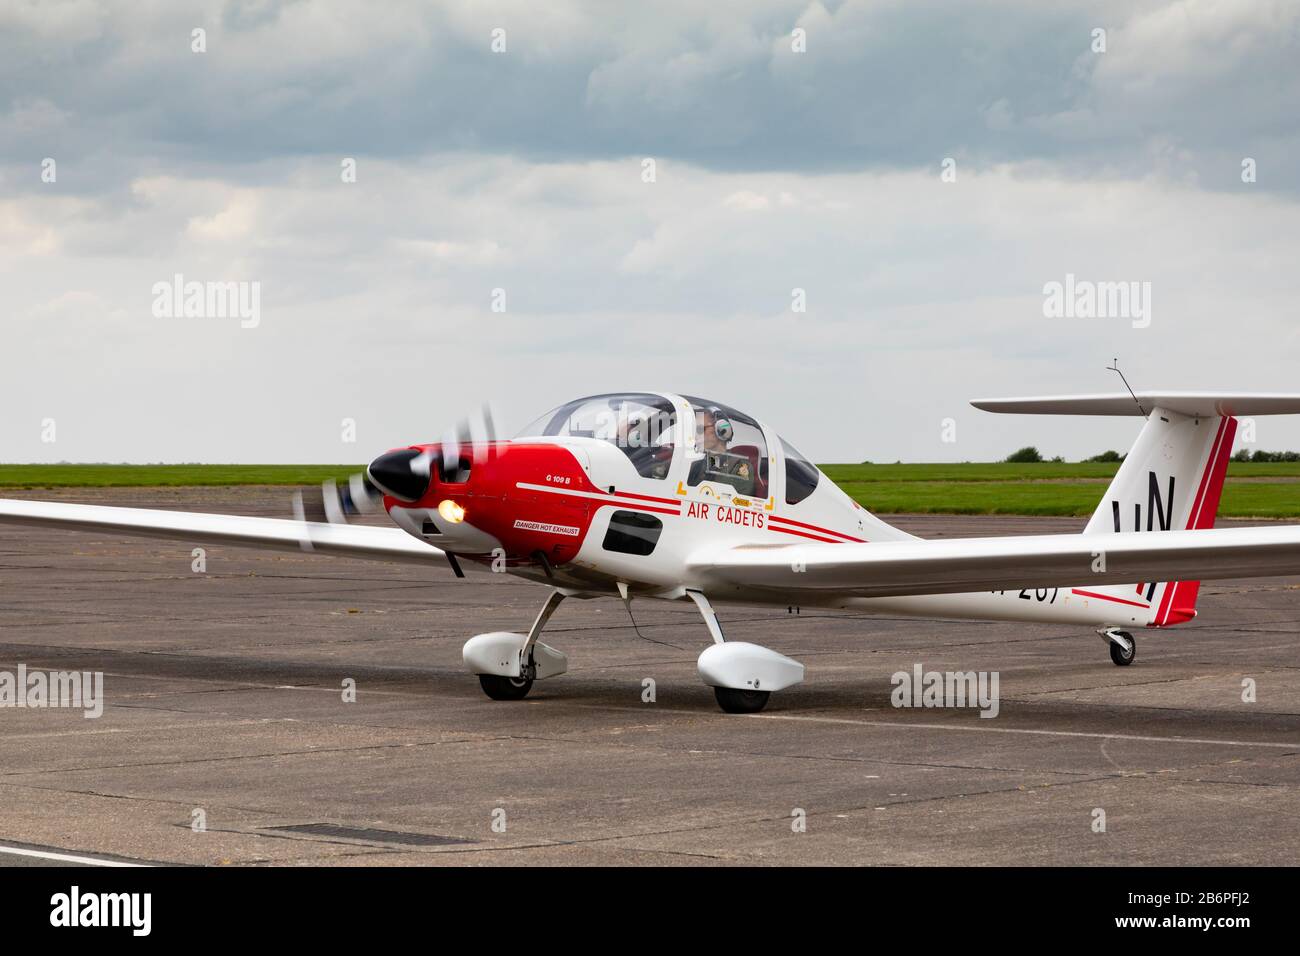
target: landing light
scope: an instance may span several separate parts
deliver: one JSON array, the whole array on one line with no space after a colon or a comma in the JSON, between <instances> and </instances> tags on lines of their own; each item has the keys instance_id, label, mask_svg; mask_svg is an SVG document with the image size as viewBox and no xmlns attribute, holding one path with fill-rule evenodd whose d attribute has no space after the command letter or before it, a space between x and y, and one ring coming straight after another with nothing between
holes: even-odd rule
<instances>
[{"instance_id":1,"label":"landing light","mask_svg":"<svg viewBox=\"0 0 1300 956\"><path fill-rule=\"evenodd\" d=\"M450 523L459 523L463 521L465 513L465 509L452 500L448 499L440 502L437 508L437 510L441 517Z\"/></svg>"}]
</instances>

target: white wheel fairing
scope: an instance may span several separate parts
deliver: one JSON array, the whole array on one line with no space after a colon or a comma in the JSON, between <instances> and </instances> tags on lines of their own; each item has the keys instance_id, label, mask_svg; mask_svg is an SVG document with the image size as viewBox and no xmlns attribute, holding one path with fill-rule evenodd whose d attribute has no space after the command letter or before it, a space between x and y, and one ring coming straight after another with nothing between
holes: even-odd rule
<instances>
[{"instance_id":1,"label":"white wheel fairing","mask_svg":"<svg viewBox=\"0 0 1300 956\"><path fill-rule=\"evenodd\" d=\"M704 683L710 686L753 691L778 691L801 682L804 678L805 670L802 664L773 650L751 643L730 641L709 646L699 657L697 665L700 676Z\"/></svg>"},{"instance_id":2,"label":"white wheel fairing","mask_svg":"<svg viewBox=\"0 0 1300 956\"><path fill-rule=\"evenodd\" d=\"M511 678L523 677L522 651L527 642L527 635L513 632L491 632L474 636L464 645L462 653L464 664L471 673ZM532 656L535 672L531 675L533 679L543 679L564 673L567 669L567 655L539 641L533 645Z\"/></svg>"}]
</instances>

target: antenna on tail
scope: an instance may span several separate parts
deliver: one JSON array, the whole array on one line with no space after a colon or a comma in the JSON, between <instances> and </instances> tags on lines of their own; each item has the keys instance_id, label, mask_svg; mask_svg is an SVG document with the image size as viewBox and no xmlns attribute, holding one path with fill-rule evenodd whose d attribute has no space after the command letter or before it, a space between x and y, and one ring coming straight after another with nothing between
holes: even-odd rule
<instances>
[{"instance_id":1,"label":"antenna on tail","mask_svg":"<svg viewBox=\"0 0 1300 956\"><path fill-rule=\"evenodd\" d=\"M1123 373L1118 366L1118 357L1113 359L1113 366L1108 366L1107 369L1116 372L1120 377L1144 417L1149 417L1149 415L1127 381Z\"/></svg>"}]
</instances>

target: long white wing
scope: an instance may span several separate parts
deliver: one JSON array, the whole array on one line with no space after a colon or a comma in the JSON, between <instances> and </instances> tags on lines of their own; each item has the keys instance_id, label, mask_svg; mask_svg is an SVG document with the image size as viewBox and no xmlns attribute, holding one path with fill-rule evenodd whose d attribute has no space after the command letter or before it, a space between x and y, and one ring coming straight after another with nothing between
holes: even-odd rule
<instances>
[{"instance_id":1,"label":"long white wing","mask_svg":"<svg viewBox=\"0 0 1300 956\"><path fill-rule=\"evenodd\" d=\"M707 587L752 589L790 593L839 592L865 597L879 597L1094 584L1300 575L1300 525L1275 527L1088 535L1072 534L846 544L758 544L710 548L693 555L688 563L691 577Z\"/></svg>"},{"instance_id":2,"label":"long white wing","mask_svg":"<svg viewBox=\"0 0 1300 956\"><path fill-rule=\"evenodd\" d=\"M0 522L81 530L111 531L199 543L212 542L286 550L299 550L351 557L427 564L447 561L444 552L413 537L398 528L389 528L242 516L5 499L0 499Z\"/></svg>"}]
</instances>

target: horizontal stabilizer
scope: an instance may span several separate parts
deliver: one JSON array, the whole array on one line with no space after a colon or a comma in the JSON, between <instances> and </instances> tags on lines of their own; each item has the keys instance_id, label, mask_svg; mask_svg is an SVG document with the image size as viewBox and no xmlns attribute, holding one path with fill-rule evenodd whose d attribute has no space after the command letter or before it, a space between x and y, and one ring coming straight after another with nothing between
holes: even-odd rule
<instances>
[{"instance_id":1,"label":"horizontal stabilizer","mask_svg":"<svg viewBox=\"0 0 1300 956\"><path fill-rule=\"evenodd\" d=\"M1138 402L1128 393L981 399L970 402L975 407L986 411L1002 413L1118 416L1141 415L1138 401L1147 414L1158 407L1196 418L1282 414L1300 414L1300 394L1268 393L1155 392L1136 392Z\"/></svg>"}]
</instances>

